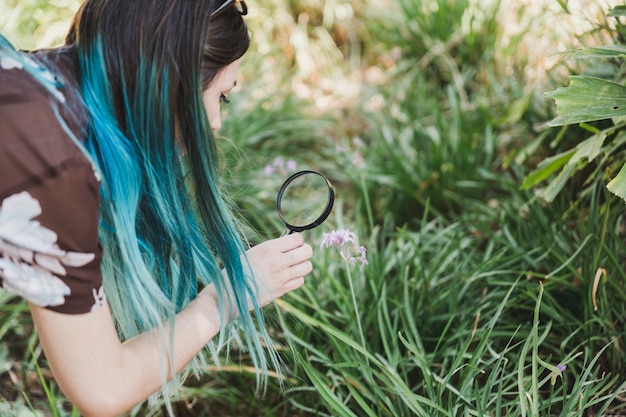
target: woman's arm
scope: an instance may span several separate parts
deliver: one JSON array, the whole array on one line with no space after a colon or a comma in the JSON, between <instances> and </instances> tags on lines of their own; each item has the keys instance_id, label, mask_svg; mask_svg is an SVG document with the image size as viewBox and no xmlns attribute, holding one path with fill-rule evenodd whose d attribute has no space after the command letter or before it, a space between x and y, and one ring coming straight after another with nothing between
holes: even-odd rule
<instances>
[{"instance_id":1,"label":"woman's arm","mask_svg":"<svg viewBox=\"0 0 626 417\"><path fill-rule=\"evenodd\" d=\"M31 304L31 312L45 353L56 380L66 396L86 416L113 416L129 409L160 388L162 371L169 375L172 369L178 373L219 331L220 313L214 287L208 286L175 318L174 351L163 354L161 349L169 347L169 322L160 330L148 331L121 344L116 331L107 305L92 313L77 315L60 314ZM257 301L261 307L304 284L304 276L311 271L312 248L304 242L301 234L294 234L265 242L249 250L248 257L261 290ZM162 365L161 360L171 358L174 363Z\"/></svg>"}]
</instances>

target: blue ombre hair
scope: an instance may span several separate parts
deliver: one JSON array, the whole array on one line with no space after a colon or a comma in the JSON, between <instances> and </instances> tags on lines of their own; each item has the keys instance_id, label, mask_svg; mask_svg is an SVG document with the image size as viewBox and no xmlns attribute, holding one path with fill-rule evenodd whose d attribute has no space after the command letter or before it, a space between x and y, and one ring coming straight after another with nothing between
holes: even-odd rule
<instances>
[{"instance_id":1,"label":"blue ombre hair","mask_svg":"<svg viewBox=\"0 0 626 417\"><path fill-rule=\"evenodd\" d=\"M76 15L67 37L67 45L73 49L80 91L87 120L88 137L84 145L102 177L100 238L105 250L102 267L105 290L120 336L125 340L147 330L159 327L187 305L204 285L214 284L218 291L221 316L219 338L198 355L190 368L197 370L210 359L216 361L219 348L227 342L232 330L224 317L235 316L259 376L258 382L266 382L268 365L279 369L278 357L263 323L260 310L255 300L256 287L245 258L245 246L231 210L221 193L217 149L201 95L219 71L242 56L250 44L247 26L233 6L211 19L211 13L223 2L208 0L87 0ZM254 308L249 312L247 299L252 299Z\"/></svg>"}]
</instances>

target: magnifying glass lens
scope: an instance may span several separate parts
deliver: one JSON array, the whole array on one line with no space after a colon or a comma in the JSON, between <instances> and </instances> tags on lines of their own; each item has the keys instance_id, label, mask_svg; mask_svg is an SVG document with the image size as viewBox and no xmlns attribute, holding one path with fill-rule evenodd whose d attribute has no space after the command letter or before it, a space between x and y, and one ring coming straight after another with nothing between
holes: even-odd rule
<instances>
[{"instance_id":1,"label":"magnifying glass lens","mask_svg":"<svg viewBox=\"0 0 626 417\"><path fill-rule=\"evenodd\" d=\"M302 175L294 179L284 188L280 202L280 213L287 224L299 228L306 227L315 223L323 216L329 205L329 196L330 190L326 180L323 176L316 174L309 174L307 175Z\"/></svg>"}]
</instances>

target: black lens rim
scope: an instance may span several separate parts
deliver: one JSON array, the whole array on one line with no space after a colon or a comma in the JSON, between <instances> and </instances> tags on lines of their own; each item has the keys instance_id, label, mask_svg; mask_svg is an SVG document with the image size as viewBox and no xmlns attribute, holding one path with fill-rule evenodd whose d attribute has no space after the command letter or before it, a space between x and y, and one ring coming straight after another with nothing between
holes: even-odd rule
<instances>
[{"instance_id":1,"label":"black lens rim","mask_svg":"<svg viewBox=\"0 0 626 417\"><path fill-rule=\"evenodd\" d=\"M331 213L334 203L335 193L334 188L329 180L324 175L317 171L309 169L307 169L296 172L286 179L279 189L276 201L277 212L280 218L288 229L292 232L300 232L312 229L318 226L326 220ZM321 215L314 221L306 225L300 226L290 224L283 215L281 208L281 203L283 194L289 185L296 179L304 175L307 175L312 174L320 176L326 183L328 190L328 197L326 206Z\"/></svg>"}]
</instances>

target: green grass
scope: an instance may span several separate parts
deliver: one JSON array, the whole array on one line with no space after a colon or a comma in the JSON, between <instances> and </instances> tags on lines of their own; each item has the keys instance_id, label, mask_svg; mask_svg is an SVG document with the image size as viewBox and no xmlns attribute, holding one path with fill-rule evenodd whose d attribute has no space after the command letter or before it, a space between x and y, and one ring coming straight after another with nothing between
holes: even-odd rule
<instances>
[{"instance_id":1,"label":"green grass","mask_svg":"<svg viewBox=\"0 0 626 417\"><path fill-rule=\"evenodd\" d=\"M224 187L238 208L251 242L278 236L282 230L273 202L284 175L263 172L278 157L325 172L337 190L336 206L327 223L305 235L315 248L314 269L305 286L267 310L267 317L288 369L282 382L272 376L266 397L256 395L245 352L235 351L222 370L209 369L199 381L190 381L176 400L175 409L178 416L239 415L278 416L589 416L626 414L625 339L626 224L623 202L606 190L602 174L581 184L590 170L567 182L550 203L538 197L538 188L520 189L524 179L543 158L573 146L586 136L574 128L562 131L544 126L555 114L541 94L567 82L558 66L539 83L525 78L531 57L523 55L523 38L538 27L533 19L504 46L506 3L497 1L404 0L340 3L320 0L289 2L276 0L249 5L254 48L242 65L242 80L225 112L220 144ZM0 412L32 409L44 415L72 416L71 409L50 378L24 304L0 292L0 358L3 368ZM347 265L334 248L319 248L323 231L350 227L368 251L369 266ZM567 45L601 38L604 28L562 41ZM141 404L128 415L164 415L164 410ZM26 8L19 18L29 20Z\"/></svg>"}]
</instances>

